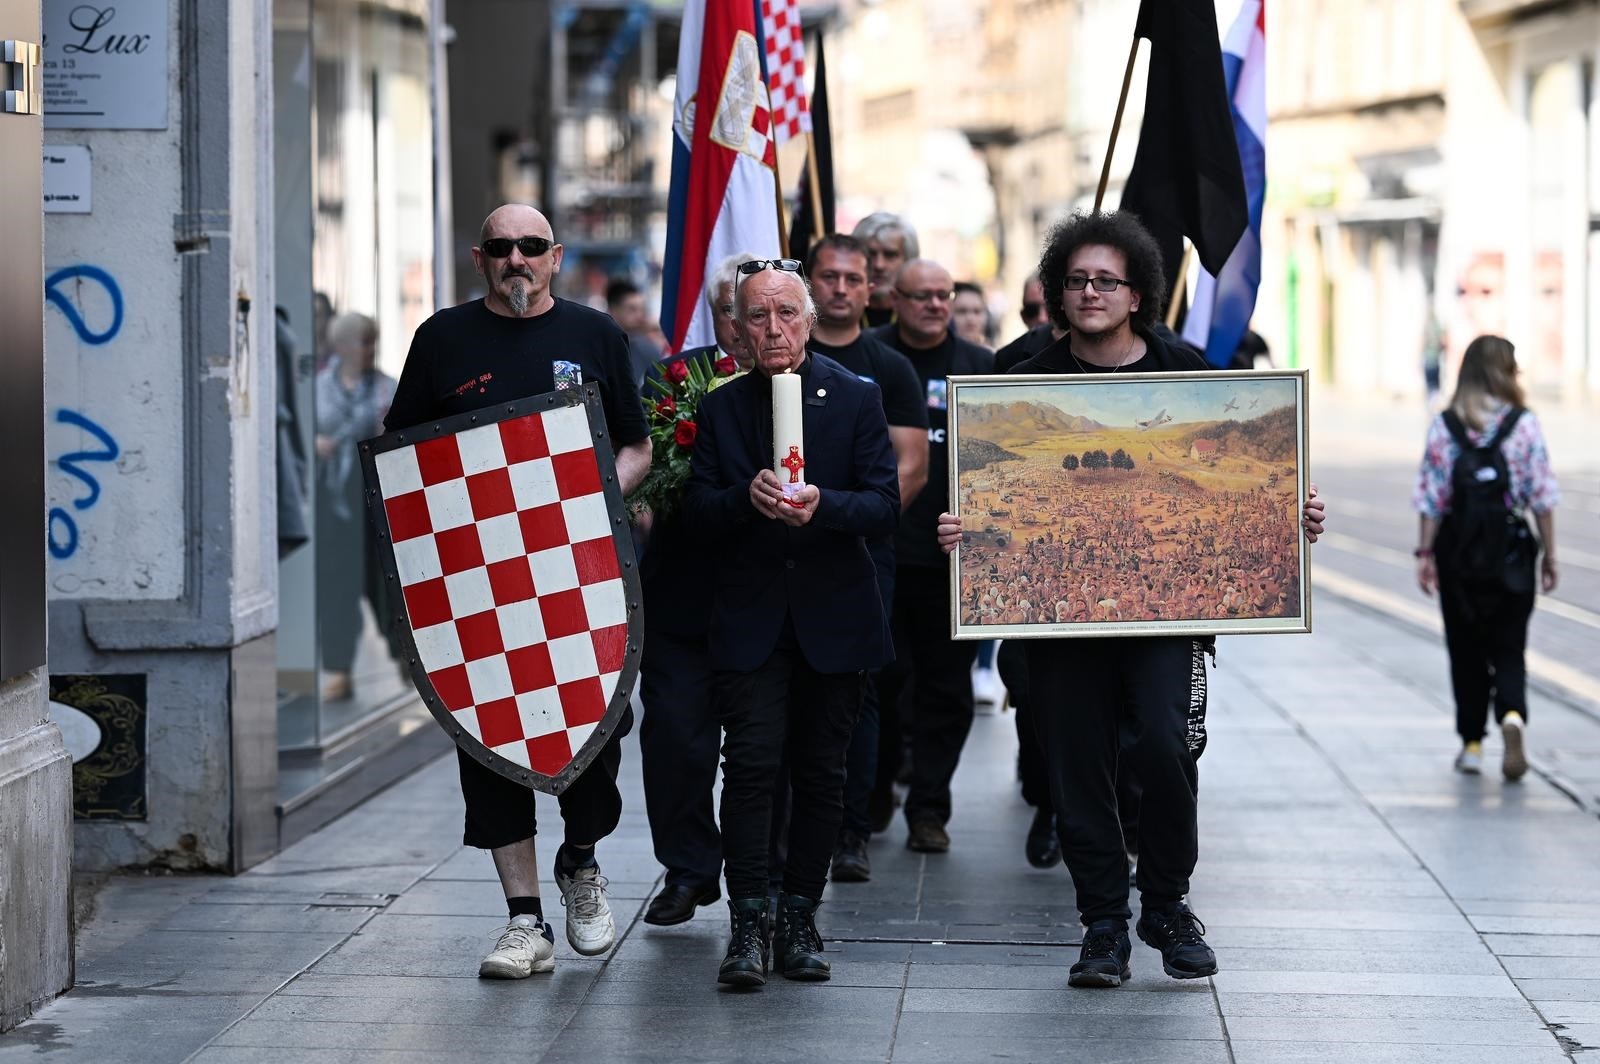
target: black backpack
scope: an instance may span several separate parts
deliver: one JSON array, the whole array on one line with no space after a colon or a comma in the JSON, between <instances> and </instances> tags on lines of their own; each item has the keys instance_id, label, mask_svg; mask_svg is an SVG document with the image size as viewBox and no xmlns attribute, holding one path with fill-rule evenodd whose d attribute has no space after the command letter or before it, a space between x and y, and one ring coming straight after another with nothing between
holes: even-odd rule
<instances>
[{"instance_id":1,"label":"black backpack","mask_svg":"<svg viewBox=\"0 0 1600 1064\"><path fill-rule=\"evenodd\" d=\"M1501 447L1515 427L1523 411L1515 407L1507 413L1492 438L1479 447L1471 443L1465 427L1453 410L1444 411L1443 421L1460 450L1452 471L1452 502L1449 517L1449 533L1439 562L1454 578L1475 591L1526 594L1533 590L1533 563L1537 552L1531 532L1522 517L1507 505L1506 496L1510 489L1509 471Z\"/></svg>"}]
</instances>

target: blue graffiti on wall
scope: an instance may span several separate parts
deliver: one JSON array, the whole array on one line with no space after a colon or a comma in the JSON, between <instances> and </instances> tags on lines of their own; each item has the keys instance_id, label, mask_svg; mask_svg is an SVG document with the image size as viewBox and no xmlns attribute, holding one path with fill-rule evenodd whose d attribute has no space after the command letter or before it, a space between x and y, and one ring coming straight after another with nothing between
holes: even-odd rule
<instances>
[{"instance_id":1,"label":"blue graffiti on wall","mask_svg":"<svg viewBox=\"0 0 1600 1064\"><path fill-rule=\"evenodd\" d=\"M120 287L109 273L96 266L82 264L60 268L50 274L45 283L45 298L62 313L81 342L95 346L105 345L119 334L124 320L124 304ZM84 414L70 409L60 409L55 416L57 421L85 432L99 444L98 448L73 451L56 459L56 464L62 471L80 482L85 492L71 502L72 509L80 512L95 507L103 490L98 479L84 464L115 461L121 453L117 441L106 429ZM57 506L50 508L47 519L47 545L52 558L67 559L77 552L80 537L76 519L66 507ZM112 313L111 322L101 330L91 326L82 311L62 289L71 281L77 281L80 289L85 281L99 285L109 299Z\"/></svg>"}]
</instances>

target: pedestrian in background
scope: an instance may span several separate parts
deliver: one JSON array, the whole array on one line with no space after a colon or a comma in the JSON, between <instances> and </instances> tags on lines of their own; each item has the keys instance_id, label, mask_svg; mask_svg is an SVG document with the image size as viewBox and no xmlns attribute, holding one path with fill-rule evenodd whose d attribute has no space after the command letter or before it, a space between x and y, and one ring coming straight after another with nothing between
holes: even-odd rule
<instances>
[{"instance_id":1,"label":"pedestrian in background","mask_svg":"<svg viewBox=\"0 0 1600 1064\"><path fill-rule=\"evenodd\" d=\"M1523 733L1527 722L1525 648L1536 583L1548 594L1559 581L1554 549L1554 510L1560 496L1538 420L1527 407L1517 376L1514 346L1504 338L1485 334L1474 339L1465 350L1452 403L1430 425L1413 501L1420 516L1416 567L1418 584L1425 594L1439 593L1456 707L1457 730L1463 744L1454 766L1464 774L1480 774L1490 699L1504 740L1503 775L1513 781L1527 772ZM1537 542L1528 528L1525 515L1531 512L1539 529Z\"/></svg>"}]
</instances>

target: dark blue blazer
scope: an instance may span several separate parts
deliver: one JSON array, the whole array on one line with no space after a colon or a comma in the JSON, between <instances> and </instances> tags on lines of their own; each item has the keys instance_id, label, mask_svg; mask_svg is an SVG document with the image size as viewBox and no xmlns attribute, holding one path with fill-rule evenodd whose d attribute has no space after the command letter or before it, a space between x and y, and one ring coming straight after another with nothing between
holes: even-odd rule
<instances>
[{"instance_id":1,"label":"dark blue blazer","mask_svg":"<svg viewBox=\"0 0 1600 1064\"><path fill-rule=\"evenodd\" d=\"M697 408L698 429L683 517L692 534L710 538L718 561L707 577L714 587L709 643L711 666L718 670L752 671L771 657L788 616L804 659L818 672L836 674L882 667L894 658L889 628L865 539L892 533L899 511L897 467L878 388L825 357L809 352L801 368L806 482L819 488L820 500L810 523L797 529L759 514L749 501L749 484L772 461L771 382L757 369L710 393Z\"/></svg>"}]
</instances>

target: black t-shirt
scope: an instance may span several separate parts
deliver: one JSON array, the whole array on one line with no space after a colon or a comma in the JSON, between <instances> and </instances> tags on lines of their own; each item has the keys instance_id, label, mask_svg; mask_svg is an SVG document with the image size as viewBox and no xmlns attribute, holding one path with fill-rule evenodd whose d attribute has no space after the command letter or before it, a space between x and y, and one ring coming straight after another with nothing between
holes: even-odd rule
<instances>
[{"instance_id":1,"label":"black t-shirt","mask_svg":"<svg viewBox=\"0 0 1600 1064\"><path fill-rule=\"evenodd\" d=\"M437 419L585 383L596 383L614 449L646 439L648 427L633 378L628 336L608 315L557 297L551 310L532 318L513 318L494 313L479 299L437 312L416 330L384 427L391 432Z\"/></svg>"},{"instance_id":2,"label":"black t-shirt","mask_svg":"<svg viewBox=\"0 0 1600 1064\"><path fill-rule=\"evenodd\" d=\"M992 372L993 352L948 333L938 346L920 350L903 342L896 327L891 325L869 334L908 357L921 382L928 417L929 455L927 484L903 512L896 538L897 564L930 567L946 567L949 561L937 544L938 515L949 508L947 439L947 377L954 375L978 375Z\"/></svg>"},{"instance_id":3,"label":"black t-shirt","mask_svg":"<svg viewBox=\"0 0 1600 1064\"><path fill-rule=\"evenodd\" d=\"M876 329L891 324L894 319L894 313L892 307L876 307L869 304L864 313L865 326L870 329Z\"/></svg>"},{"instance_id":4,"label":"black t-shirt","mask_svg":"<svg viewBox=\"0 0 1600 1064\"><path fill-rule=\"evenodd\" d=\"M1056 341L1052 324L1048 322L1034 327L996 351L994 373L1001 374L1010 372L1011 367L1036 354Z\"/></svg>"},{"instance_id":5,"label":"black t-shirt","mask_svg":"<svg viewBox=\"0 0 1600 1064\"><path fill-rule=\"evenodd\" d=\"M1146 351L1138 361L1114 369L1116 373L1133 373L1200 371L1212 369L1202 357L1186 346L1169 344L1153 333L1139 329L1139 336L1145 341ZM1032 357L1014 365L1008 372L1013 374L1090 373L1112 373L1114 368L1096 366L1075 358L1072 352L1070 334L1062 337Z\"/></svg>"},{"instance_id":6,"label":"black t-shirt","mask_svg":"<svg viewBox=\"0 0 1600 1064\"><path fill-rule=\"evenodd\" d=\"M808 348L836 361L865 381L876 383L880 390L887 422L890 426L927 428L929 423L924 390L915 368L907 357L869 334L862 332L848 345L836 346L823 343L813 338L808 343Z\"/></svg>"}]
</instances>

